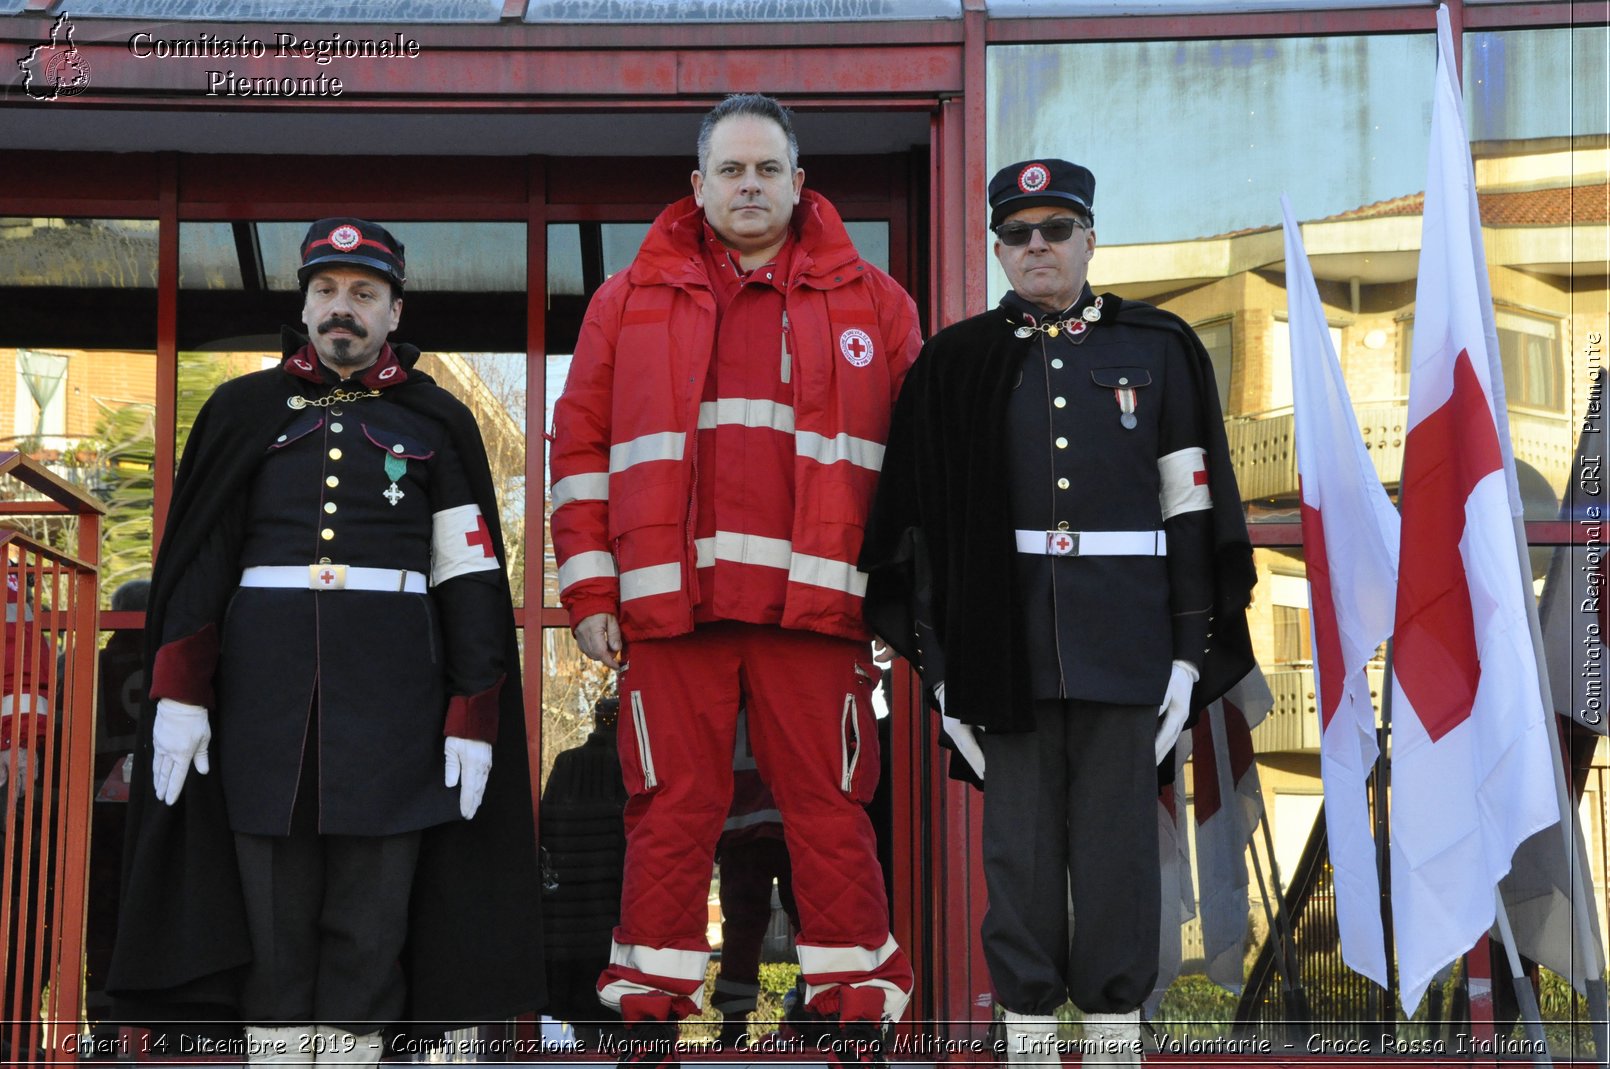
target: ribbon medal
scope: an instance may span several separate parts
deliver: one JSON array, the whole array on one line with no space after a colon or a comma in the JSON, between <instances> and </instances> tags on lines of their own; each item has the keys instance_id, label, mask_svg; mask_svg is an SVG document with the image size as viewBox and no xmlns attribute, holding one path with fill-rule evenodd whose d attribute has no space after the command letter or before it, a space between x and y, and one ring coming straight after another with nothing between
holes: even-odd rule
<instances>
[{"instance_id":1,"label":"ribbon medal","mask_svg":"<svg viewBox=\"0 0 1610 1069\"><path fill-rule=\"evenodd\" d=\"M385 473L391 481L390 485L382 494L394 508L405 495L398 486L398 481L406 474L406 459L400 456L386 454L384 461ZM403 447L397 444L393 449L400 451Z\"/></svg>"},{"instance_id":2,"label":"ribbon medal","mask_svg":"<svg viewBox=\"0 0 1610 1069\"><path fill-rule=\"evenodd\" d=\"M1135 389L1122 387L1114 390L1115 397L1120 411L1120 423L1127 430L1134 430L1139 422L1134 414L1136 408L1137 396Z\"/></svg>"}]
</instances>

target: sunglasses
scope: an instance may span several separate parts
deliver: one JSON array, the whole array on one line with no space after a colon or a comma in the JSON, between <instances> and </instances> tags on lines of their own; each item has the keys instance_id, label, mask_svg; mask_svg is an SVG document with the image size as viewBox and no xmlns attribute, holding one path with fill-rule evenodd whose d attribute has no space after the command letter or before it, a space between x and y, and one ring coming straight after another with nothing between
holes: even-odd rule
<instances>
[{"instance_id":1,"label":"sunglasses","mask_svg":"<svg viewBox=\"0 0 1610 1069\"><path fill-rule=\"evenodd\" d=\"M1028 244L1034 232L1039 231L1047 242L1054 244L1068 240L1077 229L1086 229L1086 224L1071 218L1059 217L1036 223L1005 223L996 228L995 233L1002 244L1011 247L1018 247Z\"/></svg>"}]
</instances>

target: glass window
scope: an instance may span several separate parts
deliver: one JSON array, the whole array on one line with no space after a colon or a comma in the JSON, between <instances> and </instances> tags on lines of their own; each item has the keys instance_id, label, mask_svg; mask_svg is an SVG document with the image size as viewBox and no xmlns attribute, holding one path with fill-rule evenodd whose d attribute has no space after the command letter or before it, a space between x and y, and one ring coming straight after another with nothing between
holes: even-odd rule
<instances>
[{"instance_id":1,"label":"glass window","mask_svg":"<svg viewBox=\"0 0 1610 1069\"><path fill-rule=\"evenodd\" d=\"M1564 408L1563 354L1558 319L1498 308L1495 314L1507 401L1512 406L1521 406L1559 412Z\"/></svg>"},{"instance_id":2,"label":"glass window","mask_svg":"<svg viewBox=\"0 0 1610 1069\"><path fill-rule=\"evenodd\" d=\"M1100 246L1158 245L1146 267L1180 267L1195 243L1248 228L1280 227L1279 194L1289 191L1300 218L1315 219L1419 191L1424 183L1430 100L1435 64L1435 37L1423 34L1277 39L1116 42L995 46L988 50L989 170L1041 154L1068 157L1091 168L1096 178L1096 222ZM1099 246L1091 275L1098 281L1112 272ZM1424 71L1419 82L1406 78L1405 71ZM1199 263L1180 279L1203 273Z\"/></svg>"},{"instance_id":3,"label":"glass window","mask_svg":"<svg viewBox=\"0 0 1610 1069\"><path fill-rule=\"evenodd\" d=\"M889 271L889 225L887 221L874 221L846 222L846 229L858 253L864 259L885 271Z\"/></svg>"},{"instance_id":4,"label":"glass window","mask_svg":"<svg viewBox=\"0 0 1610 1069\"><path fill-rule=\"evenodd\" d=\"M153 220L0 217L0 332L0 450L21 449L65 479L90 491L106 505L102 540L101 604L105 608L114 588L126 581L150 576L154 467L157 224ZM58 517L17 518L16 524L44 543L71 549L75 520Z\"/></svg>"},{"instance_id":5,"label":"glass window","mask_svg":"<svg viewBox=\"0 0 1610 1069\"><path fill-rule=\"evenodd\" d=\"M37 287L155 289L157 270L157 221L149 220L82 218L25 218L0 216L0 294L7 287Z\"/></svg>"},{"instance_id":6,"label":"glass window","mask_svg":"<svg viewBox=\"0 0 1610 1069\"><path fill-rule=\"evenodd\" d=\"M546 405L544 428L551 428L553 407L562 392L582 319L592 295L607 278L630 265L652 225L649 221L633 222L551 224L548 228L547 322ZM550 523L544 522L544 605L559 606L556 562L553 553ZM551 518L551 479L544 456L544 520Z\"/></svg>"},{"instance_id":7,"label":"glass window","mask_svg":"<svg viewBox=\"0 0 1610 1069\"><path fill-rule=\"evenodd\" d=\"M1396 6L1396 0L985 0L991 18L1033 18L1037 17L1190 14L1209 12L1233 13L1271 11L1349 9Z\"/></svg>"},{"instance_id":8,"label":"glass window","mask_svg":"<svg viewBox=\"0 0 1610 1069\"><path fill-rule=\"evenodd\" d=\"M1233 319L1225 318L1209 322L1194 325L1193 328L1210 356L1218 389L1221 410L1228 416L1230 409L1231 386L1233 371Z\"/></svg>"},{"instance_id":9,"label":"glass window","mask_svg":"<svg viewBox=\"0 0 1610 1069\"><path fill-rule=\"evenodd\" d=\"M503 0L325 0L313 6L302 0L75 0L71 8L72 15L149 19L253 21L385 23L496 22L502 17ZM298 42L311 37L315 46L325 39L338 49L366 41L363 35L348 33L323 38L306 34L293 35ZM265 34L263 38L272 56L277 34ZM383 33L376 35L376 42L392 40ZM372 56L373 52L353 52L346 54Z\"/></svg>"},{"instance_id":10,"label":"glass window","mask_svg":"<svg viewBox=\"0 0 1610 1069\"><path fill-rule=\"evenodd\" d=\"M1517 461L1530 466L1556 499L1565 494L1577 427L1587 409L1591 379L1604 360L1589 340L1596 331L1602 337L1610 291L1606 278L1604 139L1610 132L1610 105L1605 94L1610 33L1602 27L1471 32L1464 39L1464 89L1498 337ZM1534 488L1540 501L1544 486Z\"/></svg>"},{"instance_id":11,"label":"glass window","mask_svg":"<svg viewBox=\"0 0 1610 1069\"><path fill-rule=\"evenodd\" d=\"M530 0L525 16L526 22L594 22L627 23L681 22L789 22L961 18L961 0Z\"/></svg>"}]
</instances>

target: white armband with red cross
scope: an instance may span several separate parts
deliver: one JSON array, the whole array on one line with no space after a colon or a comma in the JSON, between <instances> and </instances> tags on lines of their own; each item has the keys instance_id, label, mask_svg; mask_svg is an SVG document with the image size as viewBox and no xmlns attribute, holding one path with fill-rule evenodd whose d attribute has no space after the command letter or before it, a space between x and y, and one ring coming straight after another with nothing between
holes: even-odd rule
<instances>
[{"instance_id":1,"label":"white armband with red cross","mask_svg":"<svg viewBox=\"0 0 1610 1069\"><path fill-rule=\"evenodd\" d=\"M436 586L463 574L500 569L501 565L496 553L487 523L478 505L470 504L437 511L433 516L431 585Z\"/></svg>"},{"instance_id":2,"label":"white armband with red cross","mask_svg":"<svg viewBox=\"0 0 1610 1069\"><path fill-rule=\"evenodd\" d=\"M1212 503L1206 468L1206 453L1203 447L1188 447L1160 457L1158 461L1160 476L1160 503L1163 520L1182 513L1212 509Z\"/></svg>"}]
</instances>

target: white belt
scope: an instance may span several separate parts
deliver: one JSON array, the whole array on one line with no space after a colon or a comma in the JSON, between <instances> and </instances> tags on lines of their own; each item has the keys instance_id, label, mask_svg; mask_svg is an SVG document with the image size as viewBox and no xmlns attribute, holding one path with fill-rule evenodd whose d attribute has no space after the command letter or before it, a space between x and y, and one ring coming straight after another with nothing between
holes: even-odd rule
<instances>
[{"instance_id":1,"label":"white belt","mask_svg":"<svg viewBox=\"0 0 1610 1069\"><path fill-rule=\"evenodd\" d=\"M1015 532L1017 552L1057 556L1166 556L1166 533L1162 531L1091 531L1019 530Z\"/></svg>"},{"instance_id":2,"label":"white belt","mask_svg":"<svg viewBox=\"0 0 1610 1069\"><path fill-rule=\"evenodd\" d=\"M240 581L241 587L282 588L324 590L358 590L423 594L428 590L425 574L414 571L329 564L316 564L303 566L255 566L244 569Z\"/></svg>"}]
</instances>

